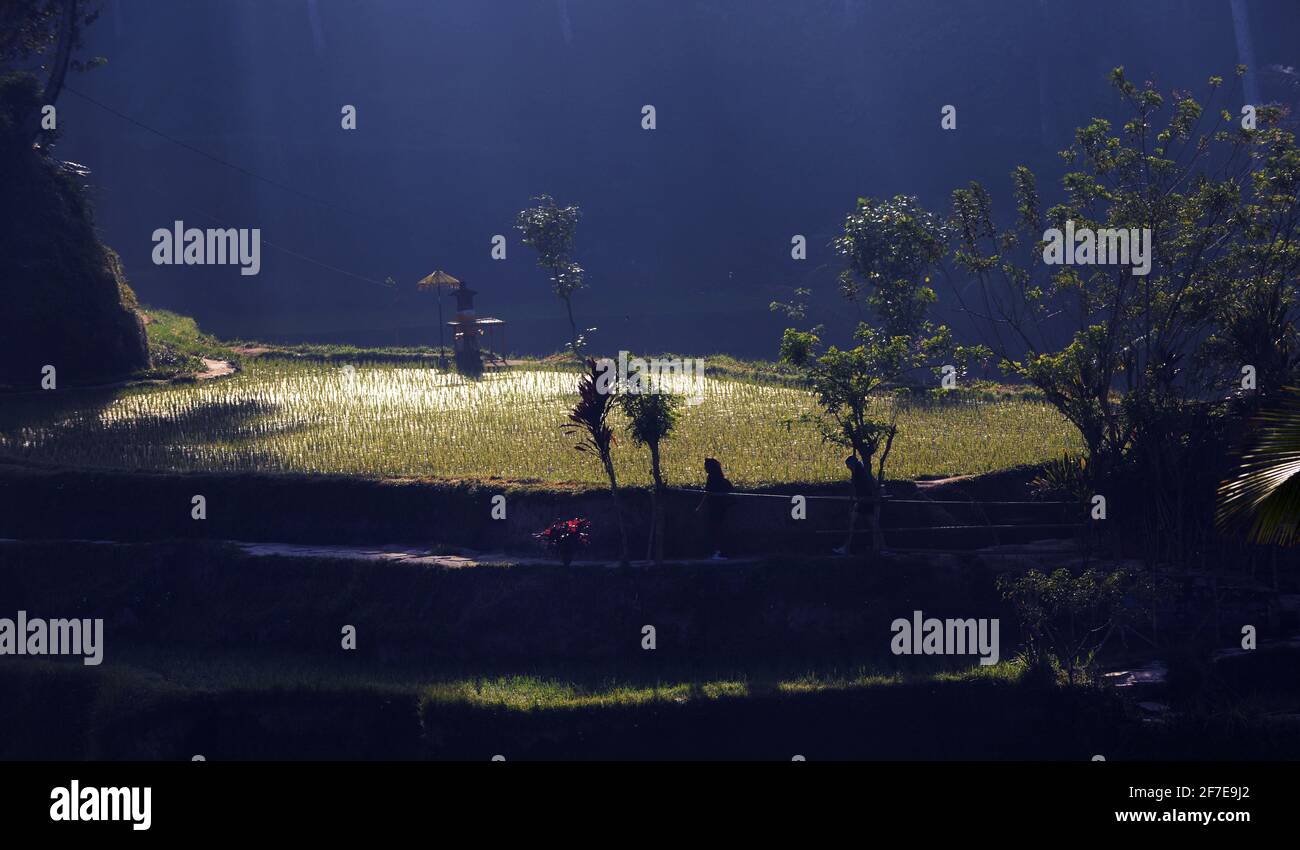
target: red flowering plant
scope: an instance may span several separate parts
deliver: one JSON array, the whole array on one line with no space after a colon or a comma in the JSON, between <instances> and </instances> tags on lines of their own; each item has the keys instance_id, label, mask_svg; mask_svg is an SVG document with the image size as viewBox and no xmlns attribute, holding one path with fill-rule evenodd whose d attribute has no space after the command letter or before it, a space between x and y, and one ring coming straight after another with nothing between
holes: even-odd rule
<instances>
[{"instance_id":1,"label":"red flowering plant","mask_svg":"<svg viewBox=\"0 0 1300 850\"><path fill-rule=\"evenodd\" d=\"M557 555L566 567L570 565L577 550L589 544L591 523L588 519L578 517L567 520L556 520L545 529L534 535L546 545L548 552Z\"/></svg>"}]
</instances>

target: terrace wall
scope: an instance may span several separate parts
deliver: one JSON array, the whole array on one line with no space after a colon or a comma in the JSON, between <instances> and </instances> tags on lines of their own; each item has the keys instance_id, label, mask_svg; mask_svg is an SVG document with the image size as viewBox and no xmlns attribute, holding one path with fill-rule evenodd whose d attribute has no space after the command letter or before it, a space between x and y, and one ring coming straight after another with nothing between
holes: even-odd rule
<instances>
[{"instance_id":1,"label":"terrace wall","mask_svg":"<svg viewBox=\"0 0 1300 850\"><path fill-rule=\"evenodd\" d=\"M533 535L553 520L584 516L593 521L591 557L608 557L618 552L618 527L607 489L514 483L374 479L346 476L236 473L166 473L71 469L0 461L0 537L139 541L175 538L350 545L436 545L522 554L542 553ZM848 502L814 497L844 495L845 487L791 485L780 496L736 497L728 517L729 554L772 552L827 552L843 543L850 507ZM1036 538L1007 527L1060 520L1060 509L1004 508L996 516L976 503L935 505L908 503L920 495L913 482L889 482L889 493L900 502L887 504L884 519L888 545L907 548L972 548ZM668 534L665 549L668 557L693 557L710 554L698 493L669 492L665 500ZM650 524L650 491L644 487L620 491L633 557L644 557ZM795 492L808 496L806 519L793 519L790 495ZM204 495L208 518L197 521L190 516L193 495ZM506 495L506 519L492 520L492 498ZM966 532L888 531L932 527L973 526ZM953 498L952 488L930 491L935 499ZM993 523L1005 528L994 534L978 527Z\"/></svg>"}]
</instances>

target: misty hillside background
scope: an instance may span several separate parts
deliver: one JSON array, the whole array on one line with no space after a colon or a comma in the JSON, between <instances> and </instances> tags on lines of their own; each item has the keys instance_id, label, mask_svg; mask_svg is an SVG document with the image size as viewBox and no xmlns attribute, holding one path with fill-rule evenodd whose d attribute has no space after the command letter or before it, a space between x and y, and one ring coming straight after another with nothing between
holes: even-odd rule
<instances>
[{"instance_id":1,"label":"misty hillside background","mask_svg":"<svg viewBox=\"0 0 1300 850\"><path fill-rule=\"evenodd\" d=\"M480 289L479 311L509 320L507 342L515 351L552 352L567 339L562 308L512 226L515 212L543 191L583 208L576 253L591 286L573 301L580 325L597 327L596 348L773 356L784 321L766 308L798 286L815 289L811 318L846 334L852 315L835 293L840 263L827 244L857 197L907 193L946 213L950 190L977 178L1005 198L1010 169L1021 162L1039 170L1047 202L1074 126L1118 110L1105 74L1123 64L1132 79L1204 93L1209 74L1230 75L1239 58L1229 0L913 2L890 0L677 0L665 4L598 0L380 0L364 3L336 0L105 0L103 18L87 32L87 54L108 56L107 67L69 78L70 87L156 130L318 201L219 164L71 94L60 100L58 156L89 165L102 238L120 254L129 280L143 302L194 315L207 330L228 337L386 344L437 341L435 303L411 294L413 281L440 267ZM150 233L178 219L194 226L259 227L266 242L260 277L244 277L233 267L154 267ZM1246 2L1256 67L1300 65L1300 19L1293 0ZM1255 75L1265 98L1285 96L1286 74ZM490 238L500 232L510 239L506 261L490 260ZM790 236L808 236L808 260L790 260ZM938 127L943 104L959 109L955 133ZM358 130L338 126L344 103L358 107ZM640 129L642 104L658 108L658 130ZM390 275L403 285L398 294L375 283Z\"/></svg>"}]
</instances>

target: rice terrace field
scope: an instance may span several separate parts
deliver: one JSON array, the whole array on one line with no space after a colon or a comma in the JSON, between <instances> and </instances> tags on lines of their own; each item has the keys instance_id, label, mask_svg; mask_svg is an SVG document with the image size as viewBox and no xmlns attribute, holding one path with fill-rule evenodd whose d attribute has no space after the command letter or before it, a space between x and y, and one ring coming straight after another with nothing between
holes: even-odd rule
<instances>
[{"instance_id":1,"label":"rice terrace field","mask_svg":"<svg viewBox=\"0 0 1300 850\"><path fill-rule=\"evenodd\" d=\"M559 428L574 397L577 375L538 361L475 380L417 365L377 363L352 366L250 357L239 375L218 380L71 394L56 413L40 395L12 400L0 414L0 452L13 457L72 465L172 471L270 471L503 479L601 484L605 477L598 461L573 449L573 441ZM753 380L706 377L699 404L683 407L682 422L664 450L664 474L671 483L702 481L701 459L717 456L737 484L844 481L843 450L823 443L812 426L793 420L815 408L811 395L796 387ZM1043 401L1012 394L976 393L947 398L906 401L898 414L899 433L886 471L893 478L974 474L1043 461L1080 448L1077 432ZM621 416L616 410L614 463L622 484L650 484L645 452L624 438Z\"/></svg>"},{"instance_id":2,"label":"rice terrace field","mask_svg":"<svg viewBox=\"0 0 1300 850\"><path fill-rule=\"evenodd\" d=\"M530 840L559 813L586 835L621 835L651 764L772 763L729 789L775 815L742 819L767 836L851 778L870 797L867 816L928 837L936 824L1002 844L1141 822L1292 827L1300 729L1300 0L1099 0L1081 17L1066 0L983 2L849 0L383 0L0 0L0 824L28 832L271 834L419 832L470 796ZM673 771L673 803L654 825L735 831L710 775L691 788ZM592 763L553 781L520 764Z\"/></svg>"}]
</instances>

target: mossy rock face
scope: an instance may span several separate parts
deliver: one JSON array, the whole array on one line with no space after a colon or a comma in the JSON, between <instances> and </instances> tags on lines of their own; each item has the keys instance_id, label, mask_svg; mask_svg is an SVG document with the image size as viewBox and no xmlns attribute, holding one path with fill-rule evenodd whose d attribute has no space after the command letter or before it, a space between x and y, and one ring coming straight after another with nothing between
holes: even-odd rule
<instances>
[{"instance_id":1,"label":"mossy rock face","mask_svg":"<svg viewBox=\"0 0 1300 850\"><path fill-rule=\"evenodd\" d=\"M116 254L98 241L78 177L15 136L13 118L32 96L32 88L19 77L0 80L0 183L5 188L0 206L0 383L18 389L38 389L44 365L56 367L59 386L97 383L126 375L150 365L144 325Z\"/></svg>"}]
</instances>

